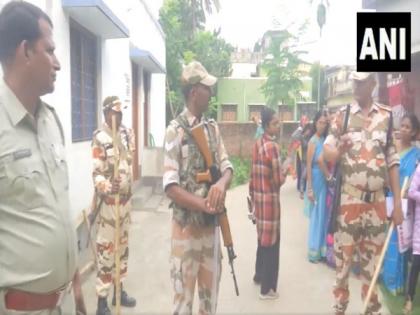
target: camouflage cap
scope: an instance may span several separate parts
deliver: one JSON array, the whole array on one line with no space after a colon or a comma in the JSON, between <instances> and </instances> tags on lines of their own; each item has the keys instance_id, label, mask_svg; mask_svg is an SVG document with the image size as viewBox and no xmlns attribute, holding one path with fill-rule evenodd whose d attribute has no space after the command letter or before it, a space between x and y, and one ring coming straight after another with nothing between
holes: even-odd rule
<instances>
[{"instance_id":1,"label":"camouflage cap","mask_svg":"<svg viewBox=\"0 0 420 315\"><path fill-rule=\"evenodd\" d=\"M353 71L350 76L350 78L351 80L364 81L369 78L374 76L374 72L359 72Z\"/></svg>"},{"instance_id":2,"label":"camouflage cap","mask_svg":"<svg viewBox=\"0 0 420 315\"><path fill-rule=\"evenodd\" d=\"M182 79L182 84L186 85L190 84L193 85L199 83L211 87L217 82L217 77L210 75L201 63L197 61L193 61L185 66L182 72L181 81Z\"/></svg>"},{"instance_id":3,"label":"camouflage cap","mask_svg":"<svg viewBox=\"0 0 420 315\"><path fill-rule=\"evenodd\" d=\"M103 103L103 110L110 109L117 112L121 112L123 111L121 110L126 108L126 106L123 106L123 104L120 99L116 96L110 96L106 98L105 99Z\"/></svg>"}]
</instances>

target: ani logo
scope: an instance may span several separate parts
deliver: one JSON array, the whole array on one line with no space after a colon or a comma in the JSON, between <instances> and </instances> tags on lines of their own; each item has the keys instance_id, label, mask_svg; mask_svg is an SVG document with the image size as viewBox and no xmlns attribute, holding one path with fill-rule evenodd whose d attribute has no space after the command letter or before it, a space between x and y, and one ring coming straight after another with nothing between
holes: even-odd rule
<instances>
[{"instance_id":1,"label":"ani logo","mask_svg":"<svg viewBox=\"0 0 420 315\"><path fill-rule=\"evenodd\" d=\"M411 72L411 12L364 12L362 13L357 13L357 71L378 72Z\"/></svg>"}]
</instances>

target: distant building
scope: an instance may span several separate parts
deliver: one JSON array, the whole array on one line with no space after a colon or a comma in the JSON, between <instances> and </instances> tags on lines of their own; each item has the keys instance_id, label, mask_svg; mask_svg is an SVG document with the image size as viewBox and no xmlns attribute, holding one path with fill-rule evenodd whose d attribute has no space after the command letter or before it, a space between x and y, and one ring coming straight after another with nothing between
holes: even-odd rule
<instances>
[{"instance_id":1,"label":"distant building","mask_svg":"<svg viewBox=\"0 0 420 315\"><path fill-rule=\"evenodd\" d=\"M351 103L353 98L352 91L352 83L350 77L351 72L355 70L354 66L346 66L337 66L327 67L325 71L326 83L327 87L326 92L326 106L334 111L339 107Z\"/></svg>"},{"instance_id":2,"label":"distant building","mask_svg":"<svg viewBox=\"0 0 420 315\"><path fill-rule=\"evenodd\" d=\"M218 79L217 98L220 105L218 116L218 121L241 122L246 122L251 121L252 117L260 118L260 113L262 106L266 105L265 97L261 91L261 87L267 79L265 74L261 69L261 65L264 60L268 48L273 37L283 35L284 31L273 30L265 32L262 38L255 44L254 51L243 49L233 52L231 58L233 71L230 77ZM303 86L298 96L295 101L296 107L289 104L278 104L278 112L282 121L295 121L299 119L301 114L314 112L311 107L315 108L316 104L312 102L312 79L309 74L311 68L310 64L303 63L298 70L303 73L301 79Z\"/></svg>"},{"instance_id":3,"label":"distant building","mask_svg":"<svg viewBox=\"0 0 420 315\"><path fill-rule=\"evenodd\" d=\"M411 12L411 72L401 73L378 73L378 97L381 102L392 106L394 117L394 124L398 129L400 119L405 112L414 112L420 119L420 90L419 86L420 78L420 6L418 0L402 0L398 1L380 0L362 0L363 9L375 9L379 12Z\"/></svg>"}]
</instances>

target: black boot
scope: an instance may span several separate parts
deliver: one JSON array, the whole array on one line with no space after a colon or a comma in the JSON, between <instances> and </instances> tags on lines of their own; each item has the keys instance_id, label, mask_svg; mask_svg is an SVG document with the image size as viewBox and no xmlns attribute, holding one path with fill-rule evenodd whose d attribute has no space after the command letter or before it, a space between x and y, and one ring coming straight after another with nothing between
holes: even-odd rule
<instances>
[{"instance_id":1,"label":"black boot","mask_svg":"<svg viewBox=\"0 0 420 315\"><path fill-rule=\"evenodd\" d=\"M123 290L122 283L121 286L121 306L128 307L135 307L136 305L136 299L132 297L128 296L128 294ZM116 304L116 288L114 284L114 293L112 301L112 305L115 306Z\"/></svg>"},{"instance_id":2,"label":"black boot","mask_svg":"<svg viewBox=\"0 0 420 315\"><path fill-rule=\"evenodd\" d=\"M107 298L105 297L99 297L98 299L98 303L96 315L112 315L110 310L107 304Z\"/></svg>"}]
</instances>

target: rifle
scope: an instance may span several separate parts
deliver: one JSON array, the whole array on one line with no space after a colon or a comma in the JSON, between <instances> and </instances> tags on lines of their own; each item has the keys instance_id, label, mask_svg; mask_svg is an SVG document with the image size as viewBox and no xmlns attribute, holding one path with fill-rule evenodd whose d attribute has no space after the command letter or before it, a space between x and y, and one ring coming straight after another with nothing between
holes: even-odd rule
<instances>
[{"instance_id":1,"label":"rifle","mask_svg":"<svg viewBox=\"0 0 420 315\"><path fill-rule=\"evenodd\" d=\"M206 172L196 174L196 180L199 184L205 182L210 184L210 186L216 183L220 179L221 175L219 168L215 165L212 156L204 131L204 127L203 124L200 124L195 127L191 129L191 134L195 141L198 147L200 152L204 158L207 168ZM239 296L239 291L233 264L234 259L237 257L234 251L232 238L228 219L226 209L225 207L223 213L217 215L216 219L220 225L221 230L224 243L225 248L226 247L227 251L235 288L236 295Z\"/></svg>"},{"instance_id":2,"label":"rifle","mask_svg":"<svg viewBox=\"0 0 420 315\"><path fill-rule=\"evenodd\" d=\"M341 202L341 189L342 181L341 162L337 161L334 168L333 176L333 180L329 184L334 186L334 192L332 204L331 216L328 228L328 232L332 234L336 232L337 228L337 219ZM348 124L350 111L350 103L346 107L344 124L343 129L341 135L344 135L347 131Z\"/></svg>"}]
</instances>

